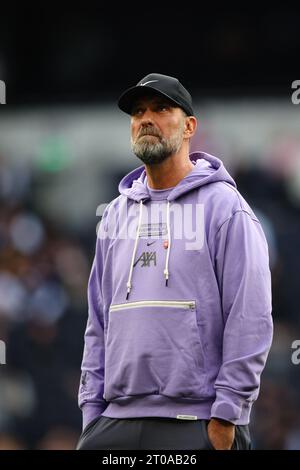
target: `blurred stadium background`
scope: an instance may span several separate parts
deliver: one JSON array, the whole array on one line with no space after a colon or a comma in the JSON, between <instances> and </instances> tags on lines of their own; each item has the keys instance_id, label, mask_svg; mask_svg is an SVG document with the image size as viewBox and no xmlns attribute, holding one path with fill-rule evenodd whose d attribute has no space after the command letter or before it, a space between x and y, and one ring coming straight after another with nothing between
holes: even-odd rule
<instances>
[{"instance_id":1,"label":"blurred stadium background","mask_svg":"<svg viewBox=\"0 0 300 470\"><path fill-rule=\"evenodd\" d=\"M177 76L193 94L199 125L191 150L204 150L222 159L236 181L239 189L262 221L269 244L273 284L273 315L275 326L273 346L263 376L260 396L253 409L251 427L254 446L258 449L300 449L300 367L291 362L292 342L300 338L299 288L300 180L300 105L293 105L291 83L300 78L295 67L300 45L299 26L296 13L283 7L261 10L258 16L246 10L241 13L229 11L200 16L191 11L172 13L165 7L138 14L127 9L112 12L108 7L77 10L47 5L42 7L1 11L0 46L0 79L6 82L8 104L0 107L0 339L6 343L6 365L0 365L0 449L73 449L81 431L81 413L77 406L77 397L84 332L87 316L86 289L95 243L98 205L109 201L118 195L117 185L123 175L140 164L130 151L129 118L117 108L116 101L120 93L148 73L155 72Z\"/></svg>"}]
</instances>

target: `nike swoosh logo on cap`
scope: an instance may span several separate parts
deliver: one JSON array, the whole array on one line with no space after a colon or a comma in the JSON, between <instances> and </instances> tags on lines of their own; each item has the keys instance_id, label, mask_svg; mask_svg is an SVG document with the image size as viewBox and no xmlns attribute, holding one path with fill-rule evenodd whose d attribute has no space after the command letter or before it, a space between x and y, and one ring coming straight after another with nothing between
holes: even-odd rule
<instances>
[{"instance_id":1,"label":"nike swoosh logo on cap","mask_svg":"<svg viewBox=\"0 0 300 470\"><path fill-rule=\"evenodd\" d=\"M157 82L159 81L157 80L150 80L152 81L148 81L144 83L141 83L140 86L144 86L150 83Z\"/></svg>"}]
</instances>

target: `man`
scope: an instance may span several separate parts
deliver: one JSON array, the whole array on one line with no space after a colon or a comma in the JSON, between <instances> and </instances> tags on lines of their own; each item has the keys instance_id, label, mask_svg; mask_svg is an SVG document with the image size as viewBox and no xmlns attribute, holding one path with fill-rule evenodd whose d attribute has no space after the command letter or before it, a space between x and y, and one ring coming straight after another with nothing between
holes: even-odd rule
<instances>
[{"instance_id":1,"label":"man","mask_svg":"<svg viewBox=\"0 0 300 470\"><path fill-rule=\"evenodd\" d=\"M77 449L249 449L251 444L248 426L252 404L258 397L260 378L271 345L273 330L271 314L271 286L267 243L259 221L236 187L235 183L219 159L202 152L189 153L189 141L195 133L197 123L190 94L176 78L158 74L150 74L122 94L118 102L120 109L131 115L131 140L133 152L144 164L123 178L119 186L120 196L113 200L106 209L99 227L95 255L88 286L89 316L86 330L79 401L83 414L83 430Z\"/></svg>"}]
</instances>

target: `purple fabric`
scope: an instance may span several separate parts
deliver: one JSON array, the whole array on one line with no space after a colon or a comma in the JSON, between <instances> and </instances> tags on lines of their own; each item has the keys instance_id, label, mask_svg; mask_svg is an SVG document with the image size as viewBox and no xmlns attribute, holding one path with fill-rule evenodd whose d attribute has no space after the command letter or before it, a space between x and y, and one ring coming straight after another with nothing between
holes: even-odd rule
<instances>
[{"instance_id":1,"label":"purple fabric","mask_svg":"<svg viewBox=\"0 0 300 470\"><path fill-rule=\"evenodd\" d=\"M195 168L170 191L155 192L155 201L149 194L144 166L137 168L122 179L119 186L120 195L107 206L99 228L94 260L88 285L88 300L89 308L82 365L82 377L79 390L79 404L83 413L83 426L99 415L121 418L154 416L177 418L185 414L199 419L221 418L236 424L248 424L252 405L259 393L260 379L272 343L273 327L271 312L271 281L267 243L260 223L253 211L238 191L235 183L219 159L203 152L195 152L189 156ZM127 284L135 242L137 246L131 278L132 288L126 301ZM164 240L170 241L168 267L170 277L166 286L164 275L167 252ZM129 224L133 227L133 236L123 237ZM137 223L142 212L139 236L135 240ZM161 210L156 214L149 216L154 204ZM170 213L169 234L167 223L168 209ZM196 240L190 240L191 226ZM118 304L126 304L115 310L109 310ZM150 304L158 300L162 305ZM188 235L183 230L190 227ZM175 300L175 304L163 304ZM142 301L147 304L133 304Z\"/></svg>"}]
</instances>

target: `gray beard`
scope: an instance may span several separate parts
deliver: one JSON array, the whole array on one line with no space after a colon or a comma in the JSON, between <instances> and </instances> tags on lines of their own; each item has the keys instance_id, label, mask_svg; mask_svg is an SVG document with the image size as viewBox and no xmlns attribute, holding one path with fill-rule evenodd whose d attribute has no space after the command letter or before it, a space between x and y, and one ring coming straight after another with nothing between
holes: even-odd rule
<instances>
[{"instance_id":1,"label":"gray beard","mask_svg":"<svg viewBox=\"0 0 300 470\"><path fill-rule=\"evenodd\" d=\"M180 130L178 133L169 139L159 138L159 141L154 143L146 139L140 138L133 142L132 143L132 151L143 163L148 164L156 164L160 163L165 160L173 154L178 152L182 144L182 133Z\"/></svg>"}]
</instances>

